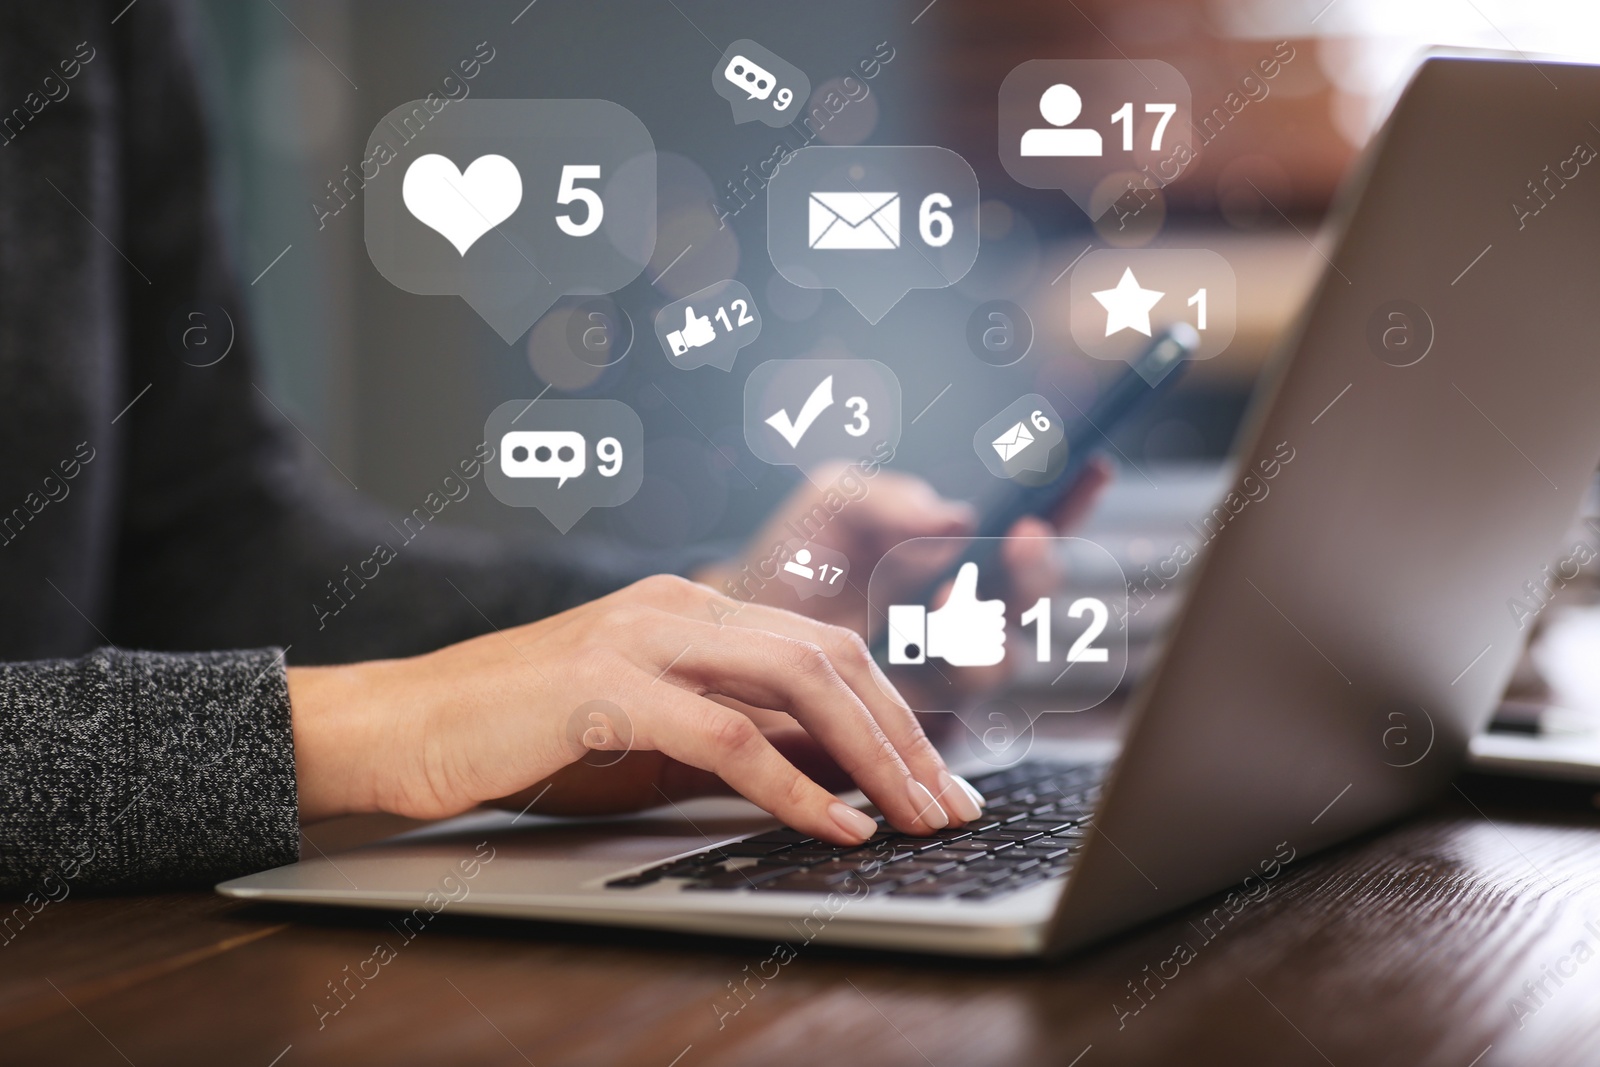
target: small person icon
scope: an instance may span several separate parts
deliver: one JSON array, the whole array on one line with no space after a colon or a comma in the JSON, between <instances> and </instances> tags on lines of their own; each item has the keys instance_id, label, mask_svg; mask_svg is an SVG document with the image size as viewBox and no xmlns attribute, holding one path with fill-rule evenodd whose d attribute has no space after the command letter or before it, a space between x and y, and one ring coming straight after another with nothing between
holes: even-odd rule
<instances>
[{"instance_id":1,"label":"small person icon","mask_svg":"<svg viewBox=\"0 0 1600 1067\"><path fill-rule=\"evenodd\" d=\"M1081 97L1072 86L1057 82L1041 95L1039 107L1042 116L1052 127L1028 129L1021 138L1020 153L1023 157L1098 157L1103 155L1103 141L1100 133L1092 129L1064 129L1080 116L1082 109Z\"/></svg>"},{"instance_id":2,"label":"small person icon","mask_svg":"<svg viewBox=\"0 0 1600 1067\"><path fill-rule=\"evenodd\" d=\"M815 579L815 570L808 565L812 559L812 552L805 547L796 552L794 557L783 564L783 570L788 573L794 574L808 580Z\"/></svg>"}]
</instances>

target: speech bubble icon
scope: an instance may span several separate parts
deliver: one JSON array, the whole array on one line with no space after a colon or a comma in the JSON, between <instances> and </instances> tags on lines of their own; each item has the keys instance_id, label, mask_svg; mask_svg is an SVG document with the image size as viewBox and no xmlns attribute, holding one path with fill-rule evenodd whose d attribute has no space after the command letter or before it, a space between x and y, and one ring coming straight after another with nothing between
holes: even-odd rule
<instances>
[{"instance_id":1,"label":"speech bubble icon","mask_svg":"<svg viewBox=\"0 0 1600 1067\"><path fill-rule=\"evenodd\" d=\"M818 487L827 488L826 465L838 460L864 465L886 463L893 455L901 436L901 390L898 378L889 366L874 360L844 359L771 359L756 366L746 380L743 422L746 444L757 458L772 465L797 465Z\"/></svg>"},{"instance_id":2,"label":"speech bubble icon","mask_svg":"<svg viewBox=\"0 0 1600 1067\"><path fill-rule=\"evenodd\" d=\"M999 157L1007 173L1022 185L1039 189L1060 189L1096 221L1116 204L1120 221L1188 171L1199 153L1200 141L1192 121L1190 89L1181 72L1166 62L1146 59L1122 60L1029 60L1012 69L999 89Z\"/></svg>"},{"instance_id":3,"label":"speech bubble icon","mask_svg":"<svg viewBox=\"0 0 1600 1067\"><path fill-rule=\"evenodd\" d=\"M558 489L572 478L582 475L586 469L587 442L582 434L572 431L515 431L504 434L501 443L501 470L509 478L556 478Z\"/></svg>"},{"instance_id":4,"label":"speech bubble icon","mask_svg":"<svg viewBox=\"0 0 1600 1067\"><path fill-rule=\"evenodd\" d=\"M775 82L773 74L741 55L735 55L724 70L724 78L746 93L751 100L766 100L772 93Z\"/></svg>"},{"instance_id":5,"label":"speech bubble icon","mask_svg":"<svg viewBox=\"0 0 1600 1067\"><path fill-rule=\"evenodd\" d=\"M361 168L365 242L374 266L395 286L418 295L459 295L508 343L512 343L564 295L592 296L617 290L641 274L655 247L656 163L654 142L641 120L620 105L604 100L430 100L404 103L384 117L373 130Z\"/></svg>"},{"instance_id":6,"label":"speech bubble icon","mask_svg":"<svg viewBox=\"0 0 1600 1067\"><path fill-rule=\"evenodd\" d=\"M816 596L835 597L849 585L850 560L844 554L814 543L795 538L785 540L783 548L784 558L777 575L778 580L793 588L802 601Z\"/></svg>"},{"instance_id":7,"label":"speech bubble icon","mask_svg":"<svg viewBox=\"0 0 1600 1067\"><path fill-rule=\"evenodd\" d=\"M709 365L724 371L730 370L740 350L757 340L762 330L761 315L747 286L736 280L730 279L710 286L662 308L655 318L655 332L673 366L687 370Z\"/></svg>"},{"instance_id":8,"label":"speech bubble icon","mask_svg":"<svg viewBox=\"0 0 1600 1067\"><path fill-rule=\"evenodd\" d=\"M1208 360L1229 347L1236 330L1236 275L1227 260L1211 249L1098 249L1082 257L1073 268L1069 285L1070 327L1075 343L1087 354L1100 360L1134 362L1162 330L1181 322L1193 328L1198 341L1190 360Z\"/></svg>"},{"instance_id":9,"label":"speech bubble icon","mask_svg":"<svg viewBox=\"0 0 1600 1067\"><path fill-rule=\"evenodd\" d=\"M496 407L485 423L485 442L499 453L497 462L492 454L484 467L484 481L492 496L508 506L537 508L561 533L565 533L593 507L616 507L632 498L643 482L643 426L636 412L620 401L605 399L543 400L510 400Z\"/></svg>"},{"instance_id":10,"label":"speech bubble icon","mask_svg":"<svg viewBox=\"0 0 1600 1067\"><path fill-rule=\"evenodd\" d=\"M1046 475L1066 460L1062 419L1047 399L1038 394L1028 394L1019 398L977 429L973 439L974 450L989 471L997 477L1015 479L1024 472ZM1043 479L1024 479L1037 482Z\"/></svg>"},{"instance_id":11,"label":"speech bubble icon","mask_svg":"<svg viewBox=\"0 0 1600 1067\"><path fill-rule=\"evenodd\" d=\"M712 72L713 90L730 103L736 124L759 120L774 128L786 126L797 116L811 94L811 85L805 72L754 41L742 38L730 45Z\"/></svg>"},{"instance_id":12,"label":"speech bubble icon","mask_svg":"<svg viewBox=\"0 0 1600 1067\"><path fill-rule=\"evenodd\" d=\"M768 250L775 267L784 278L801 288L836 288L870 323L877 324L911 289L949 287L967 274L976 259L979 245L977 177L961 155L938 146L813 146L798 150L777 172L768 185Z\"/></svg>"},{"instance_id":13,"label":"speech bubble icon","mask_svg":"<svg viewBox=\"0 0 1600 1067\"><path fill-rule=\"evenodd\" d=\"M1021 682L1007 693L1026 714L1022 720L1007 719L1014 726L1031 722L1038 713L1087 711L1113 696L1122 684L1129 662L1128 628L1130 585L1116 555L1091 539L1059 537L1029 538L1040 552L1040 566L1030 569L1025 595L1005 580L999 563L974 564L976 585L963 588L960 576L948 593L922 594L929 560L1001 559L1008 538L914 537L890 547L867 579L868 618L887 621L893 637L875 655L884 672L875 678L886 695L902 695L917 712L953 711L970 706L970 694L992 688L992 657L976 653L1000 651L1000 660Z\"/></svg>"}]
</instances>

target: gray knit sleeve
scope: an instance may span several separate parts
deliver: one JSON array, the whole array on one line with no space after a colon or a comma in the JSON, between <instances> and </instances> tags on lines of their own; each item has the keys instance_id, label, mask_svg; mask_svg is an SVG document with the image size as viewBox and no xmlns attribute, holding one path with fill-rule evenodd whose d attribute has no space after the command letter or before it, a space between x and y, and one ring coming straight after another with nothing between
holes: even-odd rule
<instances>
[{"instance_id":1,"label":"gray knit sleeve","mask_svg":"<svg viewBox=\"0 0 1600 1067\"><path fill-rule=\"evenodd\" d=\"M294 756L286 676L278 649L177 655L101 650L77 659L0 664L0 893L49 895L53 887L136 890L208 883L298 859L298 820Z\"/></svg>"}]
</instances>

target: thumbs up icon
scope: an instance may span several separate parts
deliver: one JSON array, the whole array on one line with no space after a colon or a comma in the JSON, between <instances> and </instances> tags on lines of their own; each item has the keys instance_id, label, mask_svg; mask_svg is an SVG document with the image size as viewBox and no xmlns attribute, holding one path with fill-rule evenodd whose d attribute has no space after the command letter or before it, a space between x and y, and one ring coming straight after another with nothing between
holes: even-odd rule
<instances>
[{"instance_id":1,"label":"thumbs up icon","mask_svg":"<svg viewBox=\"0 0 1600 1067\"><path fill-rule=\"evenodd\" d=\"M667 333L667 341L674 356L682 356L690 349L704 346L712 342L717 334L709 316L697 316L692 305L685 308L685 323L683 329Z\"/></svg>"},{"instance_id":2,"label":"thumbs up icon","mask_svg":"<svg viewBox=\"0 0 1600 1067\"><path fill-rule=\"evenodd\" d=\"M942 606L930 612L921 605L891 605L888 610L888 659L891 664L922 664L930 658L942 659L955 667L988 666L1000 663L1004 659L1005 625L1005 604L1003 600L979 600L977 596L978 568L977 563L967 562L961 566L948 597Z\"/></svg>"}]
</instances>

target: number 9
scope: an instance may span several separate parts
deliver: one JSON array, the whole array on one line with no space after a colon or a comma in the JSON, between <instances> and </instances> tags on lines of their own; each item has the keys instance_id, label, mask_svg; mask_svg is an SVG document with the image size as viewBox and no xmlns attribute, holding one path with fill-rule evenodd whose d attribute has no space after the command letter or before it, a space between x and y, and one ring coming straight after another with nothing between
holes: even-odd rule
<instances>
[{"instance_id":1,"label":"number 9","mask_svg":"<svg viewBox=\"0 0 1600 1067\"><path fill-rule=\"evenodd\" d=\"M1039 410L1035 410L1029 418L1034 428L1042 432L1047 431L1050 427L1050 420Z\"/></svg>"},{"instance_id":2,"label":"number 9","mask_svg":"<svg viewBox=\"0 0 1600 1067\"><path fill-rule=\"evenodd\" d=\"M599 461L596 469L602 477L613 477L619 473L623 460L623 450L619 440L614 437L606 437L598 441L596 447L596 456Z\"/></svg>"},{"instance_id":3,"label":"number 9","mask_svg":"<svg viewBox=\"0 0 1600 1067\"><path fill-rule=\"evenodd\" d=\"M774 109L780 111L785 110L793 102L793 93L791 89L787 87L782 87L777 92L774 101Z\"/></svg>"}]
</instances>

